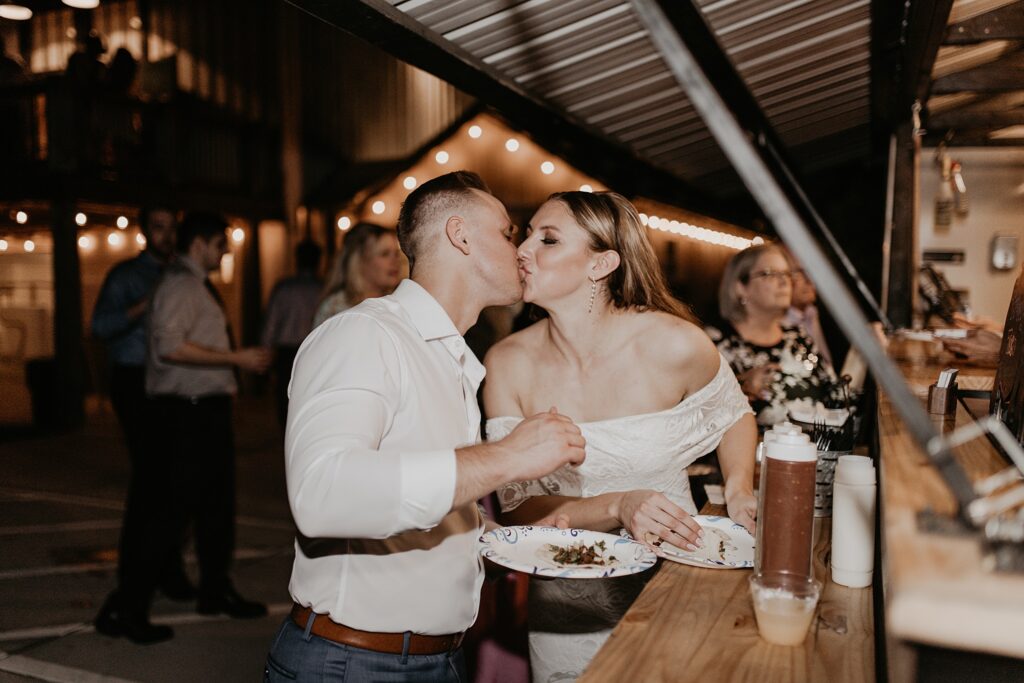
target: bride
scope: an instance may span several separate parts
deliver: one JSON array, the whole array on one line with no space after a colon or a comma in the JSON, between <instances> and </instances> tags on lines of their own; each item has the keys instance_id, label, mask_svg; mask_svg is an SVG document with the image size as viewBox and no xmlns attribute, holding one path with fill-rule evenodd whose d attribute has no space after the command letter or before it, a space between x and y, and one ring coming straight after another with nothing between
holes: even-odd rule
<instances>
[{"instance_id":1,"label":"bride","mask_svg":"<svg viewBox=\"0 0 1024 683\"><path fill-rule=\"evenodd\" d=\"M717 447L730 518L753 530L756 507L752 486L757 427L748 403L728 365L685 308L669 295L656 256L633 205L615 193L565 192L552 195L532 217L518 255L525 300L544 308L549 316L498 343L487 355L484 393L487 439L501 439L525 416L553 408L576 421L587 441L587 460L577 469L566 468L540 480L509 484L499 491L504 524L529 524L566 518L573 527L609 532L624 528L647 545L666 541L691 550L703 543L685 468ZM529 593L530 656L534 683L570 681L578 677L643 587L646 574L603 580L533 580Z\"/></svg>"}]
</instances>

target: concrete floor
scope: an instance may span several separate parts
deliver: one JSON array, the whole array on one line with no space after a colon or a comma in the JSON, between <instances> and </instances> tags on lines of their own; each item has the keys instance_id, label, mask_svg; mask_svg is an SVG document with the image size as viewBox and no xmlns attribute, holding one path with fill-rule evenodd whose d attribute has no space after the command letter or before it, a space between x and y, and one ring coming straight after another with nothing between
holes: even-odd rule
<instances>
[{"instance_id":1,"label":"concrete floor","mask_svg":"<svg viewBox=\"0 0 1024 683\"><path fill-rule=\"evenodd\" d=\"M127 457L116 421L108 406L91 400L86 425L75 433L57 436L9 439L0 444L0 681L261 681L263 660L270 641L290 604L287 588L293 554L293 530L285 493L280 435L269 398L241 399L236 408L238 507L238 537L234 570L235 585L243 595L268 603L272 616L251 622L198 616L193 605L159 598L153 607L154 622L172 624L176 637L164 643L144 647L98 635L91 628L92 619L114 583L120 516L128 474ZM187 556L188 568L195 579L194 557Z\"/></svg>"}]
</instances>

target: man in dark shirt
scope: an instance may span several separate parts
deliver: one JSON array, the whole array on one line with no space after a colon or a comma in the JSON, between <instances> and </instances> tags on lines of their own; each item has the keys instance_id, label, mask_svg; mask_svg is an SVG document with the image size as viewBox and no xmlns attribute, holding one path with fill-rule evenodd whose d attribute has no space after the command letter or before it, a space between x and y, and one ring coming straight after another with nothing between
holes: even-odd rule
<instances>
[{"instance_id":1,"label":"man in dark shirt","mask_svg":"<svg viewBox=\"0 0 1024 683\"><path fill-rule=\"evenodd\" d=\"M176 239L176 219L173 210L161 207L142 210L140 220L147 247L141 253L114 266L106 277L93 313L92 330L94 336L106 343L110 362L110 397L125 436L131 463L131 477L127 494L119 549L118 588L107 601L96 620L97 630L108 635L124 635L137 642L148 641L158 634L148 623L149 590L145 586L155 579L164 594L174 599L185 600L195 597L195 590L184 573L179 544L162 566L155 566L146 531L157 510L153 506L155 488L161 483L154 469L154 460L159 456L153 438L153 408L145 393L146 334L144 321L151 295L167 264L173 259Z\"/></svg>"}]
</instances>

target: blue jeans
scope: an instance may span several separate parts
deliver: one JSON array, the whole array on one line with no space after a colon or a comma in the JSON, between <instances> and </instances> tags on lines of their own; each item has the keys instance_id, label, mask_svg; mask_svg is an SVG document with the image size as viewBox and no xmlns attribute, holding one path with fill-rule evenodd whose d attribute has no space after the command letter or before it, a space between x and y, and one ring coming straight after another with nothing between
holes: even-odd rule
<instances>
[{"instance_id":1,"label":"blue jeans","mask_svg":"<svg viewBox=\"0 0 1024 683\"><path fill-rule=\"evenodd\" d=\"M398 683L406 681L421 683L469 683L461 648L453 652L430 655L406 655L381 653L332 642L303 631L290 618L286 618L279 630L268 654L263 679L265 683L276 683L286 681L352 683L377 682Z\"/></svg>"}]
</instances>

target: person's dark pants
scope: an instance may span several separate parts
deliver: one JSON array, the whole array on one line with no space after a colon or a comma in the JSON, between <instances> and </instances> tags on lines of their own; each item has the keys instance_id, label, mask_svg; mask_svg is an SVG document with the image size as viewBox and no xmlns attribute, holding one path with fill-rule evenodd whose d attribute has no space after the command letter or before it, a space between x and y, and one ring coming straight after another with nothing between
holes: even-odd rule
<instances>
[{"instance_id":1,"label":"person's dark pants","mask_svg":"<svg viewBox=\"0 0 1024 683\"><path fill-rule=\"evenodd\" d=\"M130 610L147 612L155 587L163 581L184 577L180 535L172 546L165 548L161 539L152 538L159 525L162 512L156 502L165 497L165 482L162 472L166 455L156 434L154 403L145 394L144 367L114 365L111 373L110 398L125 437L130 460L131 470L119 545L118 592L123 604Z\"/></svg>"},{"instance_id":2,"label":"person's dark pants","mask_svg":"<svg viewBox=\"0 0 1024 683\"><path fill-rule=\"evenodd\" d=\"M232 398L227 394L193 399L162 397L155 399L161 424L160 430L167 442L168 462L165 472L168 481L165 520L165 538L172 539L181 537L190 520L194 521L196 551L200 573L199 595L216 596L230 586L229 573L235 542L235 461L232 420Z\"/></svg>"},{"instance_id":3,"label":"person's dark pants","mask_svg":"<svg viewBox=\"0 0 1024 683\"><path fill-rule=\"evenodd\" d=\"M279 346L275 348L274 363L274 370L276 378L275 391L275 397L279 423L282 429L286 427L288 404L288 390L295 357L299 347L291 346Z\"/></svg>"},{"instance_id":4,"label":"person's dark pants","mask_svg":"<svg viewBox=\"0 0 1024 683\"><path fill-rule=\"evenodd\" d=\"M265 683L277 683L283 681L297 681L301 683L339 682L354 683L381 681L428 683L468 683L462 650L431 655L408 655L380 653L333 642L304 631L289 616L279 629L267 658L263 679Z\"/></svg>"}]
</instances>

